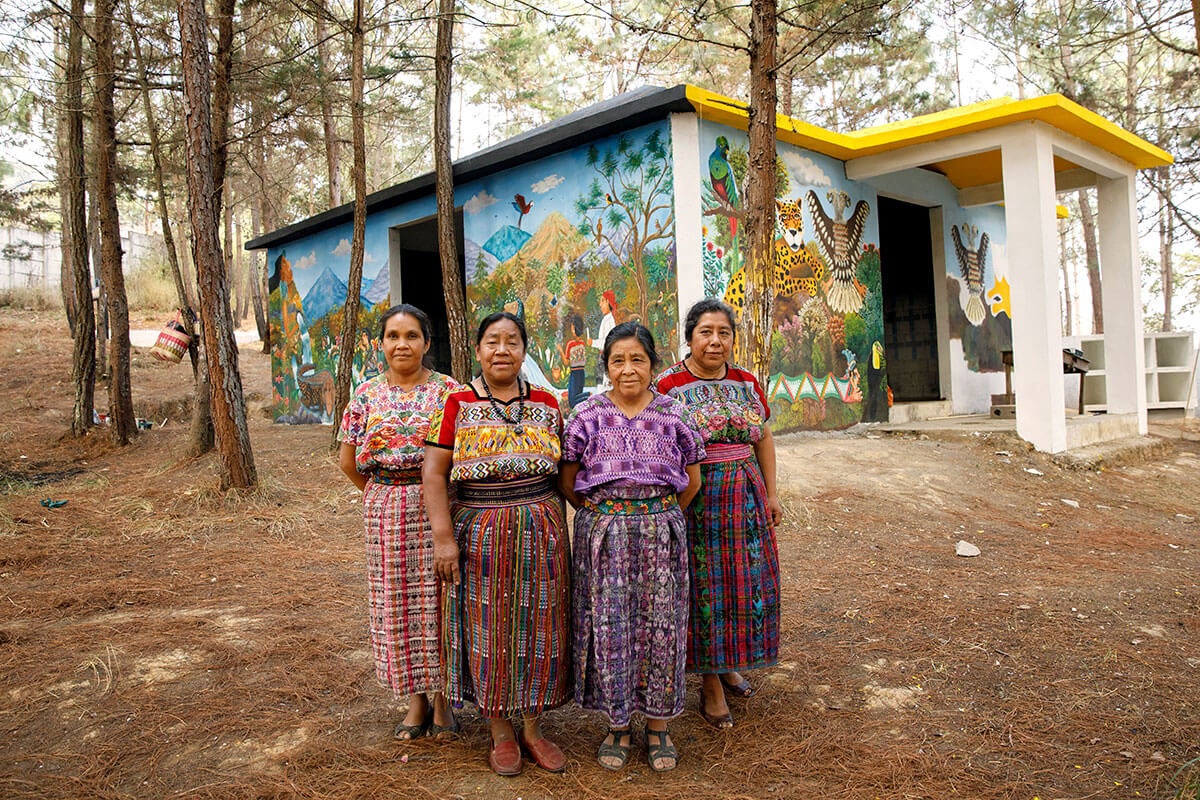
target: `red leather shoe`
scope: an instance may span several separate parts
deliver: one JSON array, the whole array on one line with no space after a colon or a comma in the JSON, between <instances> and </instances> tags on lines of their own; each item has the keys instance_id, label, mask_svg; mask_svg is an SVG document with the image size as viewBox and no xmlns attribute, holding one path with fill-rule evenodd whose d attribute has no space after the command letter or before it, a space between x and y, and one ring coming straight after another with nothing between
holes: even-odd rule
<instances>
[{"instance_id":1,"label":"red leather shoe","mask_svg":"<svg viewBox=\"0 0 1200 800\"><path fill-rule=\"evenodd\" d=\"M520 747L517 741L510 739L498 743L494 742L489 756L489 764L495 773L502 776L515 776L521 773L523 766Z\"/></svg>"},{"instance_id":2,"label":"red leather shoe","mask_svg":"<svg viewBox=\"0 0 1200 800\"><path fill-rule=\"evenodd\" d=\"M567 762L565 756L557 745L545 737L530 741L522 732L517 735L522 745L537 765L548 772L561 773L566 769Z\"/></svg>"}]
</instances>

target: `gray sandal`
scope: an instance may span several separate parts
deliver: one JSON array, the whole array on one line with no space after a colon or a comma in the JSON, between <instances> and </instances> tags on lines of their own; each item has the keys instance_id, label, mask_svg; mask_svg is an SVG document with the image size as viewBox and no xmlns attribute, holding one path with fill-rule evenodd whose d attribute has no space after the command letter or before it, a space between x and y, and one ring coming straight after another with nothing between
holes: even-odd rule
<instances>
[{"instance_id":1,"label":"gray sandal","mask_svg":"<svg viewBox=\"0 0 1200 800\"><path fill-rule=\"evenodd\" d=\"M630 753L632 738L631 728L627 726L623 729L616 729L610 728L606 737L606 741L602 742L597 751L597 759L601 766L607 769L615 771L622 769L625 765ZM617 759L619 763L614 764L604 762L605 758ZM621 739L629 737L630 744L620 745ZM612 743L607 742L608 735L614 739Z\"/></svg>"},{"instance_id":2,"label":"gray sandal","mask_svg":"<svg viewBox=\"0 0 1200 800\"><path fill-rule=\"evenodd\" d=\"M648 765L656 772L666 772L674 769L678 763L678 752L674 745L666 743L670 730L655 731L647 727L645 733L646 737ZM655 762L661 759L670 759L674 762L669 766L658 767ZM657 741L652 744L652 738Z\"/></svg>"}]
</instances>

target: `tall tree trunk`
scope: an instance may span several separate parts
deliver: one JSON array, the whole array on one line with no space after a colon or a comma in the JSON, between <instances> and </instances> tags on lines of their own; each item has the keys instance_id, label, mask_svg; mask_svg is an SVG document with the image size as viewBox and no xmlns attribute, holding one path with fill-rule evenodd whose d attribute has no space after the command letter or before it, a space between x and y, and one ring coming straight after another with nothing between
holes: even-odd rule
<instances>
[{"instance_id":1,"label":"tall tree trunk","mask_svg":"<svg viewBox=\"0 0 1200 800\"><path fill-rule=\"evenodd\" d=\"M96 163L97 155L93 152L92 172L86 175L87 230L90 270L97 283L97 290L94 297L96 326L95 340L97 349L96 359L97 365L97 376L104 380L109 380L108 344L110 336L107 296L107 284L102 267L100 250L99 197Z\"/></svg>"},{"instance_id":2,"label":"tall tree trunk","mask_svg":"<svg viewBox=\"0 0 1200 800\"><path fill-rule=\"evenodd\" d=\"M793 86L795 78L795 72L793 67L789 65L779 77L778 83L780 95L779 100L780 112L789 117L794 116L793 97Z\"/></svg>"},{"instance_id":3,"label":"tall tree trunk","mask_svg":"<svg viewBox=\"0 0 1200 800\"><path fill-rule=\"evenodd\" d=\"M197 271L206 361L208 370L213 424L221 468L221 487L245 488L253 486L257 481L250 440L229 304L228 284L217 234L218 211L215 207L219 193L214 182L214 151L210 99L210 76L207 46L207 20L202 0L181 0L178 7L182 59L189 216L193 233L193 257Z\"/></svg>"},{"instance_id":4,"label":"tall tree trunk","mask_svg":"<svg viewBox=\"0 0 1200 800\"><path fill-rule=\"evenodd\" d=\"M777 11L774 0L752 0L749 46L750 58L749 165L745 205L746 295L743 307L742 334L738 339L745 365L767 386L772 328L772 308L775 295L773 238L776 185L777 88L775 71L777 35Z\"/></svg>"},{"instance_id":5,"label":"tall tree trunk","mask_svg":"<svg viewBox=\"0 0 1200 800\"><path fill-rule=\"evenodd\" d=\"M343 308L335 389L334 429L332 433L331 447L338 447L337 436L342 413L349 400L353 370L354 352L358 335L358 318L361 305L362 276L365 240L366 202L366 155L364 121L364 51L363 0L354 0L351 30L352 54L351 79L351 99L354 201L351 253L347 295Z\"/></svg>"},{"instance_id":6,"label":"tall tree trunk","mask_svg":"<svg viewBox=\"0 0 1200 800\"><path fill-rule=\"evenodd\" d=\"M453 377L463 383L470 379L470 362L463 281L459 270L457 240L455 228L454 181L450 147L450 122L455 0L440 0L435 47L435 86L434 141L437 230L442 278L450 340Z\"/></svg>"},{"instance_id":7,"label":"tall tree trunk","mask_svg":"<svg viewBox=\"0 0 1200 800\"><path fill-rule=\"evenodd\" d=\"M267 300L265 254L261 256L255 251L250 257L250 285L253 311L263 353L270 353L270 337L266 306ZM251 237L256 238L262 231L262 204L261 193L255 193L255 197L251 201ZM257 151L261 145L251 144L252 150Z\"/></svg>"},{"instance_id":8,"label":"tall tree trunk","mask_svg":"<svg viewBox=\"0 0 1200 800\"><path fill-rule=\"evenodd\" d=\"M95 36L96 82L95 117L98 162L97 177L100 213L101 263L107 295L108 318L112 329L109 341L109 414L110 436L115 444L126 445L137 433L132 400L128 307L123 274L119 219L116 194L116 133L114 99L115 83L115 68L113 56L113 15L115 0L98 0L95 7Z\"/></svg>"},{"instance_id":9,"label":"tall tree trunk","mask_svg":"<svg viewBox=\"0 0 1200 800\"><path fill-rule=\"evenodd\" d=\"M188 352L192 367L193 382L197 396L203 388L199 380L199 350L195 327L196 315L196 303L181 267L171 225L171 216L168 209L159 130L150 95L149 81L140 44L140 36L136 30L131 5L127 4L125 8L127 25L130 32L147 127L160 226L164 242L164 247L176 290L178 306L181 312L181 322L189 338Z\"/></svg>"},{"instance_id":10,"label":"tall tree trunk","mask_svg":"<svg viewBox=\"0 0 1200 800\"><path fill-rule=\"evenodd\" d=\"M1158 168L1159 178L1158 194L1159 198L1158 221L1159 243L1159 262L1160 282L1163 304L1163 314L1161 330L1165 332L1173 330L1173 260L1174 226L1171 199L1172 191L1170 170L1168 166Z\"/></svg>"},{"instance_id":11,"label":"tall tree trunk","mask_svg":"<svg viewBox=\"0 0 1200 800\"><path fill-rule=\"evenodd\" d=\"M89 262L85 188L86 188L82 96L83 70L82 65L84 0L71 0L65 92L66 119L66 181L63 185L64 206L66 211L62 222L68 245L64 249L64 261L69 254L72 271L73 295L79 299L74 336L72 375L75 391L71 428L74 435L83 436L93 424L96 365L96 339Z\"/></svg>"},{"instance_id":12,"label":"tall tree trunk","mask_svg":"<svg viewBox=\"0 0 1200 800\"><path fill-rule=\"evenodd\" d=\"M223 259L227 272L231 278L231 300L234 328L236 330L241 315L240 296L241 277L233 257L233 237L232 198L230 188L227 181L223 195L225 199L221 214Z\"/></svg>"},{"instance_id":13,"label":"tall tree trunk","mask_svg":"<svg viewBox=\"0 0 1200 800\"><path fill-rule=\"evenodd\" d=\"M320 101L322 117L327 171L329 204L331 208L340 206L342 202L342 190L340 176L340 144L334 111L332 81L329 65L330 60L326 14L328 14L327 4L323 0L319 0L314 11L318 61Z\"/></svg>"},{"instance_id":14,"label":"tall tree trunk","mask_svg":"<svg viewBox=\"0 0 1200 800\"><path fill-rule=\"evenodd\" d=\"M250 157L257 184L251 192L251 218L252 236L256 237L265 230L273 230L270 224L273 218L269 211L269 192L266 183L268 172L266 150L267 125L263 98L253 92L249 100L251 128L256 132L249 143ZM254 312L263 354L271 354L271 340L269 314L268 266L265 251L261 256L256 252L253 257L255 279L251 290L255 299ZM252 63L258 63L261 47L252 37L246 44L247 59Z\"/></svg>"},{"instance_id":15,"label":"tall tree trunk","mask_svg":"<svg viewBox=\"0 0 1200 800\"><path fill-rule=\"evenodd\" d=\"M70 332L74 340L79 309L72 265L72 244L69 222L72 212L68 193L65 189L59 193L61 226L60 231L60 293ZM72 123L72 109L70 102L68 83L70 78L67 73L56 89L56 131L57 137L56 160L56 172L59 186L65 187L75 178L71 175L72 159L69 149L69 127ZM69 71L71 22L69 14L56 22L56 59L66 65L64 72Z\"/></svg>"},{"instance_id":16,"label":"tall tree trunk","mask_svg":"<svg viewBox=\"0 0 1200 800\"><path fill-rule=\"evenodd\" d=\"M218 0L216 12L217 39L216 68L212 73L211 96L205 95L211 104L211 117L206 119L211 136L212 197L207 201L213 215L212 231L215 235L220 226L228 151L228 124L231 101L230 83L232 70L233 18L236 0ZM196 456L209 451L219 442L212 415L215 391L211 381L210 369L215 356L207 352L198 365L196 399L190 429L189 452ZM225 263L221 261L222 282L225 287L224 303L228 309L228 280ZM198 288L201 282L200 260L195 257L197 243L193 240L193 260L196 270ZM208 71L207 41L204 42L205 70ZM200 290L202 304L205 293ZM193 239L197 235L193 228Z\"/></svg>"},{"instance_id":17,"label":"tall tree trunk","mask_svg":"<svg viewBox=\"0 0 1200 800\"><path fill-rule=\"evenodd\" d=\"M219 225L225 188L228 157L229 126L232 97L231 89L233 46L233 18L237 0L216 0L217 47L214 55L215 67L212 73L211 113L214 193L213 203L215 224Z\"/></svg>"},{"instance_id":18,"label":"tall tree trunk","mask_svg":"<svg viewBox=\"0 0 1200 800\"><path fill-rule=\"evenodd\" d=\"M1080 220L1083 234L1085 257L1091 297L1092 315L1092 333L1097 334L1103 333L1103 311L1101 281L1094 216L1092 211L1089 197L1086 189L1080 189L1077 194L1080 210Z\"/></svg>"}]
</instances>

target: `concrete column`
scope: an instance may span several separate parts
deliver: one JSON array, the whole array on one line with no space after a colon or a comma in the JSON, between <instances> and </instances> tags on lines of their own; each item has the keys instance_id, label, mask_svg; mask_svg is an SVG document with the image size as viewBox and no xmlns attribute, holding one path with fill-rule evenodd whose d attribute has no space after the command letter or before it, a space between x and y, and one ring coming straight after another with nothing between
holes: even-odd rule
<instances>
[{"instance_id":1,"label":"concrete column","mask_svg":"<svg viewBox=\"0 0 1200 800\"><path fill-rule=\"evenodd\" d=\"M1014 370L1017 434L1043 452L1061 452L1067 447L1062 368L1060 314L1057 275L1056 202L1052 144L1048 131L1035 123L1021 123L1010 127L1001 147L1007 236L1010 264Z\"/></svg>"},{"instance_id":2,"label":"concrete column","mask_svg":"<svg viewBox=\"0 0 1200 800\"><path fill-rule=\"evenodd\" d=\"M695 113L675 113L670 115L674 192L677 296L679 308L677 329L680 347L676 357L681 357L685 349L683 326L685 314L692 305L704 297L702 249L702 226L699 119Z\"/></svg>"},{"instance_id":3,"label":"concrete column","mask_svg":"<svg viewBox=\"0 0 1200 800\"><path fill-rule=\"evenodd\" d=\"M1113 414L1137 414L1139 434L1147 433L1146 387L1144 380L1145 356L1143 348L1143 332L1134 174L1130 173L1116 178L1098 177L1098 207L1099 253L1102 281L1102 302L1104 318L1104 346L1108 413Z\"/></svg>"}]
</instances>

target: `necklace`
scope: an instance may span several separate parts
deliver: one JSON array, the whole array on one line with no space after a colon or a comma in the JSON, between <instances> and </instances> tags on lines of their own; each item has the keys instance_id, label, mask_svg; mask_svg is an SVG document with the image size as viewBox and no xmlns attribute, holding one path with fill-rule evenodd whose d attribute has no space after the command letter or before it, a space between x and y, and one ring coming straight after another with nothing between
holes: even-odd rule
<instances>
[{"instance_id":1,"label":"necklace","mask_svg":"<svg viewBox=\"0 0 1200 800\"><path fill-rule=\"evenodd\" d=\"M505 424L515 425L514 432L518 437L524 435L525 429L522 423L524 416L524 396L521 386L520 377L517 378L518 404L516 419L510 419L499 403L493 396L492 392L485 378L481 374L480 379L483 384L486 396L493 411Z\"/></svg>"}]
</instances>

